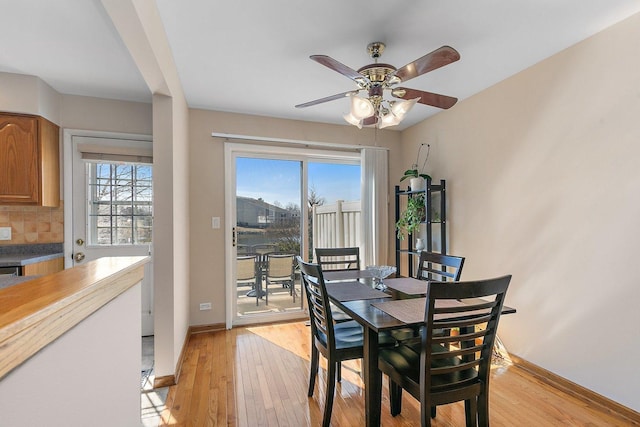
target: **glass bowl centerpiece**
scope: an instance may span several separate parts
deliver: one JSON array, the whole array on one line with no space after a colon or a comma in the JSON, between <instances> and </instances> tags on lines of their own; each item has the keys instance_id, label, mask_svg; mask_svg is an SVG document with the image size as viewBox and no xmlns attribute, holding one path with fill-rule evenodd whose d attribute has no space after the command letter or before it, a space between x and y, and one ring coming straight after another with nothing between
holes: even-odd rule
<instances>
[{"instance_id":1,"label":"glass bowl centerpiece","mask_svg":"<svg viewBox=\"0 0 640 427\"><path fill-rule=\"evenodd\" d=\"M393 274L398 270L395 266L379 265L381 266L373 265L371 266L366 266L366 270L370 271L373 276L375 284L375 288L384 292L387 288L383 282L383 279Z\"/></svg>"}]
</instances>

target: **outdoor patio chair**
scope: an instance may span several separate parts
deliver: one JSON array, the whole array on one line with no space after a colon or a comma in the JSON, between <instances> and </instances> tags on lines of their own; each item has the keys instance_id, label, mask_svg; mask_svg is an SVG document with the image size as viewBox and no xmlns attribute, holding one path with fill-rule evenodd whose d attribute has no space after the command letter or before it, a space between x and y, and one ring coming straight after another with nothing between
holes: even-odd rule
<instances>
[{"instance_id":1,"label":"outdoor patio chair","mask_svg":"<svg viewBox=\"0 0 640 427\"><path fill-rule=\"evenodd\" d=\"M278 284L282 284L282 286L289 289L289 292L293 299L294 304L296 298L295 285L295 276L294 272L295 262L295 255L290 253L268 253L264 255L266 268L265 273L265 300L268 305L269 285Z\"/></svg>"},{"instance_id":2,"label":"outdoor patio chair","mask_svg":"<svg viewBox=\"0 0 640 427\"><path fill-rule=\"evenodd\" d=\"M250 290L247 294L247 296L253 296L255 293L256 301L256 306L259 305L259 301L262 292L261 287L261 278L259 268L259 256L256 254L249 254L245 255L241 255L237 256L236 273L236 278L237 286L251 286Z\"/></svg>"}]
</instances>

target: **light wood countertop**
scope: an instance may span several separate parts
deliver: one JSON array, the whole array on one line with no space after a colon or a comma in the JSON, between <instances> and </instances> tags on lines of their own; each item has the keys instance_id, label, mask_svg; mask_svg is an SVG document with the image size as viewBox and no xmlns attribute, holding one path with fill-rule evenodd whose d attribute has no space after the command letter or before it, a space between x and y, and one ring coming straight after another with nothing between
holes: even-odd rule
<instances>
[{"instance_id":1,"label":"light wood countertop","mask_svg":"<svg viewBox=\"0 0 640 427\"><path fill-rule=\"evenodd\" d=\"M60 336L104 305L128 289L141 281L144 275L144 265L150 260L145 255L135 257L106 257L56 273L44 276L9 287L0 290L0 378L22 363L42 348Z\"/></svg>"}]
</instances>

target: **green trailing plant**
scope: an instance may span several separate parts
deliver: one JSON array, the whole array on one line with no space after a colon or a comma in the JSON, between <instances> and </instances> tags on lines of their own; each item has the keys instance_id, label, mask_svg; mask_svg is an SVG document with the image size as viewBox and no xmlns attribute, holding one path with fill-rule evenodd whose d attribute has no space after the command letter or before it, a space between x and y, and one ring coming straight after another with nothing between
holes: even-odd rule
<instances>
[{"instance_id":1,"label":"green trailing plant","mask_svg":"<svg viewBox=\"0 0 640 427\"><path fill-rule=\"evenodd\" d=\"M398 239L403 240L407 234L413 234L419 230L419 226L425 219L426 214L425 201L425 193L421 193L408 198L405 210L401 212L399 219L396 223L397 235Z\"/></svg>"}]
</instances>

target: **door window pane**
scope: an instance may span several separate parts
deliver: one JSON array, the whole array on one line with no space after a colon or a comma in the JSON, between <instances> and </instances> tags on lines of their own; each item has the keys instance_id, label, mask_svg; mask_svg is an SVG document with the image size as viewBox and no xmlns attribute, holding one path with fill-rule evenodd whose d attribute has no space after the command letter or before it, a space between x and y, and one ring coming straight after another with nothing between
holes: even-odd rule
<instances>
[{"instance_id":1,"label":"door window pane","mask_svg":"<svg viewBox=\"0 0 640 427\"><path fill-rule=\"evenodd\" d=\"M88 228L89 244L96 245L128 245L147 244L151 243L152 218L152 165L143 164L87 163L88 189Z\"/></svg>"}]
</instances>

